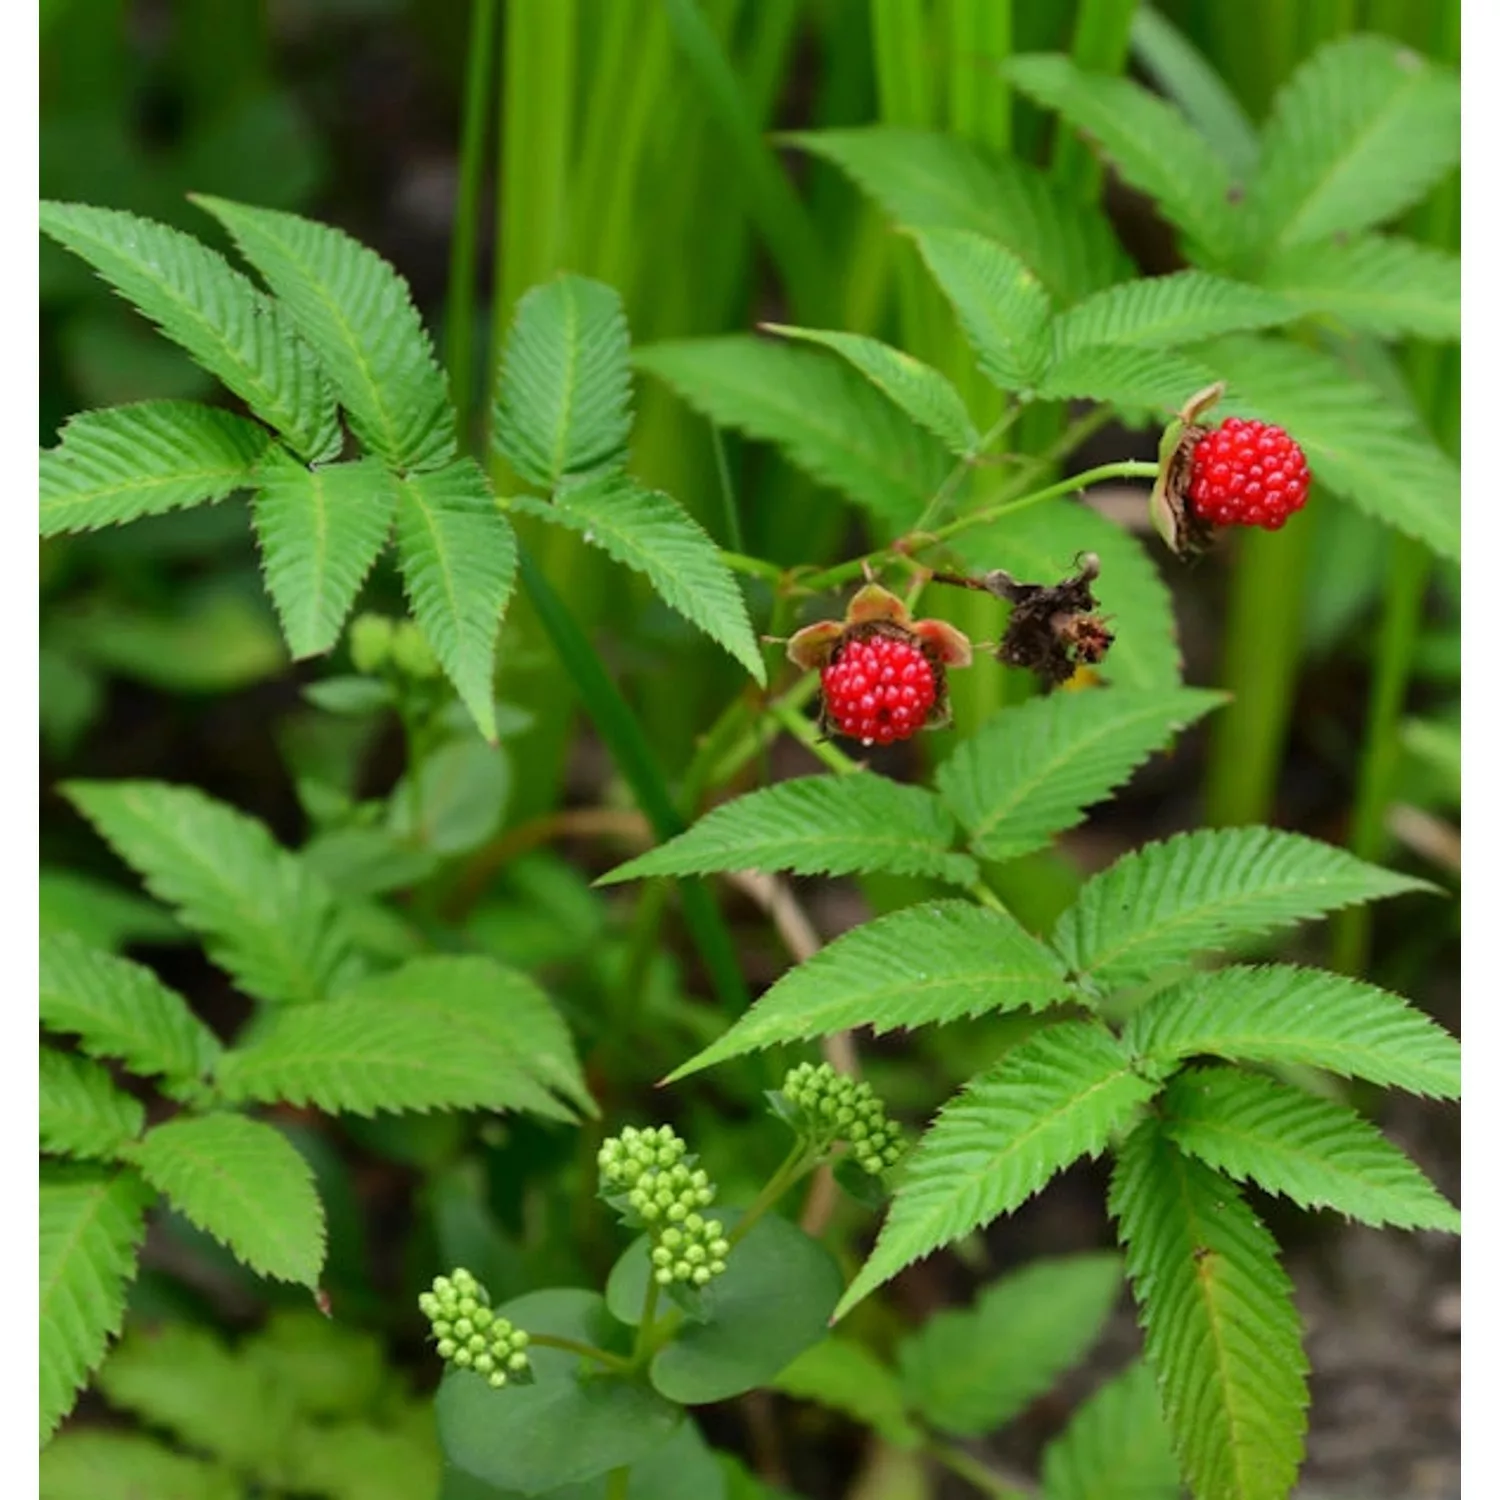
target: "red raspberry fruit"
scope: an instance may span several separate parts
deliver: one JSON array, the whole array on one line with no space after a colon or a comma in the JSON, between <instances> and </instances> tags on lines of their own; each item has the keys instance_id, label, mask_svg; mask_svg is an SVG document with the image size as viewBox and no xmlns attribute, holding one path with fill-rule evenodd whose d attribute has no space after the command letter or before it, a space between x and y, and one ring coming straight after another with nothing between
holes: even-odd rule
<instances>
[{"instance_id":1,"label":"red raspberry fruit","mask_svg":"<svg viewBox=\"0 0 1500 1500\"><path fill-rule=\"evenodd\" d=\"M1191 453L1188 498L1195 516L1215 526L1248 525L1275 531L1306 502L1310 474L1303 451L1283 428L1258 421L1231 418L1199 440Z\"/></svg>"},{"instance_id":2,"label":"red raspberry fruit","mask_svg":"<svg viewBox=\"0 0 1500 1500\"><path fill-rule=\"evenodd\" d=\"M869 744L888 744L911 737L924 726L937 697L938 684L933 666L916 643L895 636L878 634L862 638L847 639L821 675L823 699L828 714L841 733Z\"/></svg>"}]
</instances>

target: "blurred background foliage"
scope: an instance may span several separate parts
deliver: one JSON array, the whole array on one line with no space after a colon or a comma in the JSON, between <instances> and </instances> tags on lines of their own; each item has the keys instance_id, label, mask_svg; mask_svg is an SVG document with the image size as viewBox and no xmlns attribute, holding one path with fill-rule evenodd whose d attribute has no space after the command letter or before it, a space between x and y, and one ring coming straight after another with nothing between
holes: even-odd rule
<instances>
[{"instance_id":1,"label":"blurred background foliage","mask_svg":"<svg viewBox=\"0 0 1500 1500\"><path fill-rule=\"evenodd\" d=\"M338 224L378 249L410 279L476 435L489 402L496 337L524 289L565 267L620 289L636 344L747 331L762 319L865 332L902 344L980 396L947 307L919 276L915 251L830 164L775 144L775 133L880 122L950 132L1042 166L1086 201L1102 201L1126 254L1148 275L1184 265L1169 226L1052 117L1010 90L988 63L1011 52L1061 50L1092 71L1133 73L1229 134L1262 124L1274 92L1322 41L1369 29L1457 65L1459 0L1154 0L438 0L42 0L41 194L133 210L226 245L184 198L189 190L294 210ZM1006 867L1003 892L1028 922L1046 923L1088 873L1128 846L1203 820L1293 826L1458 888L1459 676L1457 568L1324 495L1282 536L1260 536L1169 577L1188 682L1233 688L1238 702L1212 737L1195 734L1064 846ZM237 1001L158 909L135 898L52 789L65 776L142 776L193 783L263 818L292 845L315 836L332 799L388 793L401 773L401 737L381 715L323 712L301 696L319 668L290 668L260 581L244 509L219 505L43 544L41 568L42 920L148 956L213 1019L238 1020ZM501 642L502 747L497 760L454 773L457 800L431 904L465 942L542 975L580 1028L607 1110L651 1111L648 1085L716 1029L661 892L600 895L587 884L624 846L560 841L580 807L605 831L630 824L622 793L530 611L518 602ZM286 1122L317 1168L332 1222L329 1286L341 1310L378 1331L401 1362L418 1357L408 1295L442 1261L461 1261L504 1288L594 1276L608 1237L580 1185L591 1139L524 1121L481 1126L449 1117L331 1123L310 1117ZM837 562L869 541L846 504L766 447L713 428L656 379L638 378L633 470L684 501L722 545L784 564ZM589 631L679 787L702 733L742 690L721 653L566 535L531 536L550 582ZM74 410L141 398L210 396L212 383L71 257L41 245L41 442ZM246 1328L272 1292L182 1222L156 1231L134 1310ZM1335 960L1409 993L1456 1029L1457 902L1449 915L1370 931L1356 915L1334 931ZM1354 339L1348 357L1414 409L1436 442L1458 457L1458 346ZM938 1031L866 1060L871 1079L916 1118L1007 1039L1003 1021L977 1040ZM748 1085L674 1100L727 1197L771 1164ZM922 894L905 881L874 879L809 898L824 933ZM1458 250L1457 171L1396 227L1415 239ZM786 961L754 904L730 905L749 983L764 984ZM994 670L957 694L970 723L1030 690L1021 678ZM1154 454L1153 435L1110 426L1071 458L1071 466ZM961 599L950 614L984 639L997 633L994 601ZM1043 1226L1004 1255L1089 1246L1089 1221L1052 1242ZM399 614L399 582L377 570L364 602ZM609 1003L634 981L646 996L626 1035ZM1029 415L1010 441L1034 454L1058 433ZM790 1464L810 1492L834 1493L825 1461ZM1235 107L1193 81L1204 66L1223 78ZM714 1435L742 1449L757 1442L726 1417ZM748 778L804 764L782 749ZM1116 496L1122 518L1140 528L1144 502ZM764 623L770 596L752 580L751 603Z\"/></svg>"}]
</instances>

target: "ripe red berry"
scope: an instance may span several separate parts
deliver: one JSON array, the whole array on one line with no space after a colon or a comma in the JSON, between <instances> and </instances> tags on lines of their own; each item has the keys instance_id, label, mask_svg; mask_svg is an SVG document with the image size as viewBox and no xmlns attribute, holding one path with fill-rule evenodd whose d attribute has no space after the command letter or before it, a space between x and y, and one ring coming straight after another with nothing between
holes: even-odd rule
<instances>
[{"instance_id":1,"label":"ripe red berry","mask_svg":"<svg viewBox=\"0 0 1500 1500\"><path fill-rule=\"evenodd\" d=\"M1310 474L1303 451L1283 428L1258 421L1231 418L1199 440L1191 453L1188 497L1194 516L1214 526L1249 525L1275 531L1306 502Z\"/></svg>"},{"instance_id":2,"label":"ripe red berry","mask_svg":"<svg viewBox=\"0 0 1500 1500\"><path fill-rule=\"evenodd\" d=\"M916 642L886 633L846 639L820 675L826 713L841 733L869 744L886 744L909 738L924 726L937 698L938 682L933 666Z\"/></svg>"}]
</instances>

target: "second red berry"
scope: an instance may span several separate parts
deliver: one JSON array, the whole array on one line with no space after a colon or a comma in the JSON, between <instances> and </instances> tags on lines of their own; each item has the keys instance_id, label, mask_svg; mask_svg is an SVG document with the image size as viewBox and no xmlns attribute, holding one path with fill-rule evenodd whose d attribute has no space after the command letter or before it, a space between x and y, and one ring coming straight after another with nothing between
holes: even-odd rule
<instances>
[{"instance_id":1,"label":"second red berry","mask_svg":"<svg viewBox=\"0 0 1500 1500\"><path fill-rule=\"evenodd\" d=\"M1303 450L1281 426L1232 417L1198 441L1191 454L1187 495L1195 516L1214 526L1249 525L1275 531L1306 502L1310 478Z\"/></svg>"},{"instance_id":2,"label":"second red berry","mask_svg":"<svg viewBox=\"0 0 1500 1500\"><path fill-rule=\"evenodd\" d=\"M841 733L866 743L887 744L910 737L924 726L936 700L938 684L934 668L917 644L896 636L880 634L846 640L820 675L826 713Z\"/></svg>"}]
</instances>

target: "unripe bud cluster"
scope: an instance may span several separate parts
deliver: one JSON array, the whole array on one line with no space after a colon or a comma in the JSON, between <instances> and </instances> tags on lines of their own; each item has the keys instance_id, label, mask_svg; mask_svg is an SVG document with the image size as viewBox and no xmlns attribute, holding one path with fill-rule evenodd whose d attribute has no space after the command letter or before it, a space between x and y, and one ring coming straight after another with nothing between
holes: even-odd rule
<instances>
[{"instance_id":1,"label":"unripe bud cluster","mask_svg":"<svg viewBox=\"0 0 1500 1500\"><path fill-rule=\"evenodd\" d=\"M853 1159L869 1174L876 1177L899 1161L904 1149L899 1126L889 1120L882 1102L867 1083L840 1073L826 1062L818 1065L803 1063L789 1071L779 1092L794 1109L798 1125L816 1142L829 1144L840 1139L846 1142Z\"/></svg>"},{"instance_id":2,"label":"unripe bud cluster","mask_svg":"<svg viewBox=\"0 0 1500 1500\"><path fill-rule=\"evenodd\" d=\"M440 675L441 668L427 638L416 624L409 620L394 621L381 615L366 613L356 617L349 627L349 646L352 665L363 675L374 675L388 668L416 680L430 680Z\"/></svg>"},{"instance_id":3,"label":"unripe bud cluster","mask_svg":"<svg viewBox=\"0 0 1500 1500\"><path fill-rule=\"evenodd\" d=\"M597 1154L602 1195L624 1213L627 1221L642 1224L652 1240L650 1255L655 1282L665 1288L677 1283L700 1289L725 1269L729 1245L721 1221L704 1217L700 1210L711 1204L717 1192L704 1170L695 1168L682 1140L669 1125L640 1130L627 1126L619 1136L606 1139Z\"/></svg>"},{"instance_id":4,"label":"unripe bud cluster","mask_svg":"<svg viewBox=\"0 0 1500 1500\"><path fill-rule=\"evenodd\" d=\"M418 1306L430 1322L439 1355L447 1364L482 1375L491 1387L498 1389L509 1383L527 1383L533 1378L527 1350L529 1335L492 1311L488 1290L466 1269L457 1268L448 1276L437 1276L431 1290L419 1296Z\"/></svg>"}]
</instances>

